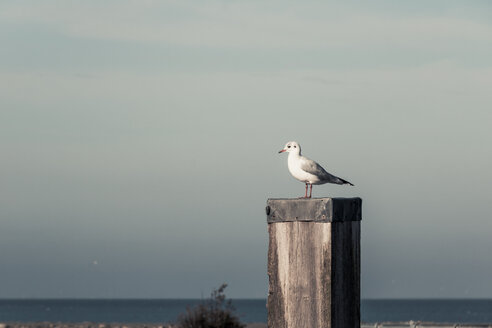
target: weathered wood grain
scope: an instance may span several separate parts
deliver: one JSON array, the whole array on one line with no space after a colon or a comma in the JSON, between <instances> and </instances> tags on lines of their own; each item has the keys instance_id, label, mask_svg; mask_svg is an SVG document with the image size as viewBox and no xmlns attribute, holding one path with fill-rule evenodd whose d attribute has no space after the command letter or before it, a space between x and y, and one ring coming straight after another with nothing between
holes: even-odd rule
<instances>
[{"instance_id":1,"label":"weathered wood grain","mask_svg":"<svg viewBox=\"0 0 492 328\"><path fill-rule=\"evenodd\" d=\"M360 212L361 198L347 199L321 198L323 199L280 199L269 199L267 206L269 241L268 263L269 291L267 304L268 310L268 328L322 328L326 327L351 328L360 326Z\"/></svg>"},{"instance_id":2,"label":"weathered wood grain","mask_svg":"<svg viewBox=\"0 0 492 328\"><path fill-rule=\"evenodd\" d=\"M312 198L308 199L302 198L294 199L268 199L266 209L267 219L267 223L294 221L338 222L351 221L361 221L361 206L362 200L359 198Z\"/></svg>"}]
</instances>

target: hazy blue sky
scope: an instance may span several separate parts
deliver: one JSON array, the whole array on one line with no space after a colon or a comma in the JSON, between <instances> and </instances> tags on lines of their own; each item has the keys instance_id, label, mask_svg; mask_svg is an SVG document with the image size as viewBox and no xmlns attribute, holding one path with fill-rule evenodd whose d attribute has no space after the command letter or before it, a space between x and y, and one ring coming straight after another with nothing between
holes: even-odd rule
<instances>
[{"instance_id":1,"label":"hazy blue sky","mask_svg":"<svg viewBox=\"0 0 492 328\"><path fill-rule=\"evenodd\" d=\"M300 142L304 154L320 162L330 172L352 181L356 187L323 185L314 187L314 195L364 198L362 230L362 297L492 297L492 105L492 4L488 1L147 1L1 1L0 10L0 297L199 297L223 282L229 282L229 297L267 297L266 253L267 243L265 208L266 198L302 196L305 187L288 175L286 157L277 153L289 139Z\"/></svg>"}]
</instances>

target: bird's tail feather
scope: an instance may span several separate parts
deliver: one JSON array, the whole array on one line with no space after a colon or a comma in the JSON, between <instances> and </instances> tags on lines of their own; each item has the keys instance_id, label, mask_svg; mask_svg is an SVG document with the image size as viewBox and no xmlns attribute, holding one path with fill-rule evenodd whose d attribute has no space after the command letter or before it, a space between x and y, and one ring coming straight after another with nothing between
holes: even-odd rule
<instances>
[{"instance_id":1,"label":"bird's tail feather","mask_svg":"<svg viewBox=\"0 0 492 328\"><path fill-rule=\"evenodd\" d=\"M338 179L341 180L342 183L340 184L348 184L352 186L354 186L352 183L341 178Z\"/></svg>"}]
</instances>

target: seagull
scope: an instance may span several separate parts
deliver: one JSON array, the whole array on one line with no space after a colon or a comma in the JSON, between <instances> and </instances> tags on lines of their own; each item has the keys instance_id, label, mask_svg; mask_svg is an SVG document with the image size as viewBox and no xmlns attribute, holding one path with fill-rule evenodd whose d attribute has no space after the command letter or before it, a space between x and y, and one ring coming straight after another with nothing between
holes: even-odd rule
<instances>
[{"instance_id":1,"label":"seagull","mask_svg":"<svg viewBox=\"0 0 492 328\"><path fill-rule=\"evenodd\" d=\"M288 152L288 169L292 176L298 180L305 183L306 187L305 192L305 196L300 198L312 198L312 185L315 185L329 183L337 184L341 185L346 184L353 186L353 184L341 178L335 176L329 173L315 161L301 155L301 147L296 141L289 141L279 153ZM308 197L307 193L309 184L310 188L310 192Z\"/></svg>"}]
</instances>

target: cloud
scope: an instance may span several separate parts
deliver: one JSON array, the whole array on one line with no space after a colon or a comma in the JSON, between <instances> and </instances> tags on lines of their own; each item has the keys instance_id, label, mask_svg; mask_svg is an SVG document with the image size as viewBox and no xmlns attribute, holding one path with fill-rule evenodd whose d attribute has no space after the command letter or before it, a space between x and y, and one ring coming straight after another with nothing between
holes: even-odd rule
<instances>
[{"instance_id":1,"label":"cloud","mask_svg":"<svg viewBox=\"0 0 492 328\"><path fill-rule=\"evenodd\" d=\"M330 3L289 4L271 3L266 7L263 3L221 2L209 2L205 3L169 1L164 2L144 1L124 1L120 2L83 2L74 6L72 2L38 2L27 5L13 4L2 8L1 18L5 21L20 23L34 23L52 26L67 35L74 37L119 40L138 42L165 43L170 45L232 48L289 49L352 48L371 49L382 45L407 49L450 49L462 47L464 41L468 44L488 44L492 29L492 25L484 21L472 20L469 16L429 14L423 15L364 10L338 6Z\"/></svg>"},{"instance_id":2,"label":"cloud","mask_svg":"<svg viewBox=\"0 0 492 328\"><path fill-rule=\"evenodd\" d=\"M323 2L235 1L44 1L0 2L0 39L6 51L0 51L0 146L3 150L2 223L0 241L12 243L27 272L33 272L31 250L43 244L49 261L62 267L46 266L46 276L59 271L71 278L81 265L98 260L125 285L108 288L116 296L196 297L189 280L208 284L206 278L191 273L204 271L193 263L193 252L174 258L172 249L199 248L208 240L217 240L202 258L212 264L204 268L213 275L220 260L209 255L226 248L244 260L244 245L259 245L252 254L260 254L266 244L263 221L255 220L267 196L298 196L303 186L289 178L285 161L274 153L286 140L296 139L304 145L306 153L357 184L357 189L320 188L318 192L365 198L365 280L366 296L436 296L427 282L437 280L460 258L470 259L464 268L477 267L482 274L473 286L454 283L469 273L455 269L438 296L455 296L452 286L471 288L471 296L483 295L491 270L485 250L490 249L487 195L491 195L491 156L486 140L491 140L491 67L490 22L475 19L478 7L443 12L435 2L415 5L400 2L386 6ZM263 258L252 258L240 297L259 297L265 290ZM121 273L126 266L152 268L167 275L164 294L146 292L163 276L142 285ZM43 275L33 276L33 284L27 286L12 273L13 287L3 295L52 295L49 288L41 289ZM56 283L75 296L97 296L101 293L84 285L70 289L72 279ZM444 260L424 276L408 276L408 267L428 266L438 255ZM61 236L70 236L58 242L60 253L53 256L51 241ZM161 263L156 263L153 250L169 249ZM87 281L91 286L107 285L105 280L88 276ZM475 241L463 252L458 248L471 237ZM245 231L237 241L226 239L236 231ZM71 267L58 259L71 258ZM121 259L111 265L105 258ZM393 287L385 283L397 277ZM419 204L419 215L415 216L415 204ZM414 235L422 237L416 245ZM244 271L243 265L230 262ZM443 233L443 221L449 228ZM239 277L233 270L227 275ZM143 286L138 292L131 286ZM385 245L394 243L390 251Z\"/></svg>"}]
</instances>

